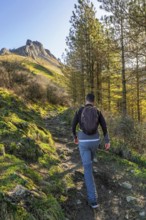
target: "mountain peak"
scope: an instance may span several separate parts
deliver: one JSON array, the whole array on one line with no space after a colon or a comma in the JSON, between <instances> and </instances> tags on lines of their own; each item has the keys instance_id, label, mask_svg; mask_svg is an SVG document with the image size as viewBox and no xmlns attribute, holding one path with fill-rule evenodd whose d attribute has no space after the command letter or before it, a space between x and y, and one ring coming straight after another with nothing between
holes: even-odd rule
<instances>
[{"instance_id":1,"label":"mountain peak","mask_svg":"<svg viewBox=\"0 0 146 220\"><path fill-rule=\"evenodd\" d=\"M26 46L30 46L35 45L39 47L43 47L43 44L37 41L31 41L29 38L26 42Z\"/></svg>"},{"instance_id":2,"label":"mountain peak","mask_svg":"<svg viewBox=\"0 0 146 220\"><path fill-rule=\"evenodd\" d=\"M5 48L2 48L0 51L0 55L7 55L12 53L15 54L22 56L30 57L36 60L39 58L43 59L48 62L52 65L56 65L55 66L60 68L60 62L49 50L44 48L43 44L37 41L33 41L29 39L27 39L25 46L20 47L16 49L11 49L9 50Z\"/></svg>"},{"instance_id":3,"label":"mountain peak","mask_svg":"<svg viewBox=\"0 0 146 220\"><path fill-rule=\"evenodd\" d=\"M46 50L43 46L43 44L37 41L33 41L29 39L27 39L26 44L25 46L20 47L16 49L10 50L11 52L19 55L32 57L33 59L37 59L39 56L39 58L48 59L52 58L56 59L54 55L48 50Z\"/></svg>"}]
</instances>

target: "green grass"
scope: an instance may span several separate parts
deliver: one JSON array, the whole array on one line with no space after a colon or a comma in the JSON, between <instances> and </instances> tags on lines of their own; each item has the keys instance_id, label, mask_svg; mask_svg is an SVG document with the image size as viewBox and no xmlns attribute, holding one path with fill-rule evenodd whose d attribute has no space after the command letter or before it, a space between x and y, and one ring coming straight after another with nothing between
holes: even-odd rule
<instances>
[{"instance_id":1,"label":"green grass","mask_svg":"<svg viewBox=\"0 0 146 220\"><path fill-rule=\"evenodd\" d=\"M125 142L117 138L113 138L112 136L111 141L111 152L123 158L135 163L139 165L139 166L146 167L146 155L142 155L136 151L137 150L132 149L132 147L127 144L129 143L123 143Z\"/></svg>"},{"instance_id":2,"label":"green grass","mask_svg":"<svg viewBox=\"0 0 146 220\"><path fill-rule=\"evenodd\" d=\"M28 67L29 70L32 71L34 71L32 72L37 74L40 73L44 73L44 75L54 76L53 75L52 71L51 71L47 68L41 65L36 63L30 62L29 63L27 62L28 63L24 64L27 68Z\"/></svg>"},{"instance_id":3,"label":"green grass","mask_svg":"<svg viewBox=\"0 0 146 220\"><path fill-rule=\"evenodd\" d=\"M14 189L16 185L21 185L27 187L28 189L37 188L35 185L35 182L39 182L37 181L41 179L41 176L40 176L28 167L26 167L26 165L23 161L12 155L10 155L6 154L5 156L0 158L0 169L1 173L0 180L0 190L5 193L9 192ZM28 174L32 173L31 174L31 175Z\"/></svg>"},{"instance_id":4,"label":"green grass","mask_svg":"<svg viewBox=\"0 0 146 220\"><path fill-rule=\"evenodd\" d=\"M132 162L126 159L121 158L112 153L112 151L109 152L99 151L97 155L99 160L102 162L100 163L105 163L111 166L114 164L115 170L118 173L122 175L123 172L128 173L123 175L126 177L127 175L127 177L131 182L131 178L133 178L136 184L136 182L142 183L140 182L143 180L145 180L146 176L146 169L145 167L141 167L141 164L138 164L134 162Z\"/></svg>"},{"instance_id":5,"label":"green grass","mask_svg":"<svg viewBox=\"0 0 146 220\"><path fill-rule=\"evenodd\" d=\"M64 215L59 203L66 192L66 188L72 184L71 179L67 174L64 178L62 175L63 171L60 167L60 160L55 148L53 139L51 133L46 128L44 121L44 117L53 117L58 113L62 114L65 108L60 106L43 103L43 105L38 101L34 103L26 101L24 101L24 97L20 98L11 91L6 89L0 88L0 174L0 219L7 220L7 219L18 220L64 220ZM10 73L21 72L25 72L32 77L38 77L34 75L40 75L41 83L45 85L51 81L53 83L59 88L65 85L65 81L57 61L53 60L49 63L39 59L37 62L30 58L12 54L7 56L0 56L0 64L3 69ZM22 199L11 198L10 194L15 191L15 190L18 185L23 187L31 192L28 198ZM13 91L19 94L19 92L15 91L15 87L12 86Z\"/></svg>"},{"instance_id":6,"label":"green grass","mask_svg":"<svg viewBox=\"0 0 146 220\"><path fill-rule=\"evenodd\" d=\"M0 89L0 163L0 192L2 193L0 199L0 204L5 210L6 215L4 216L3 212L0 208L0 219L5 220L9 218L13 220L22 219L45 220L49 219L60 220L64 219L64 215L58 202L64 191L64 181L59 177L63 171L59 167L60 161L55 148L52 136L48 130L46 130L43 118L50 113L57 111L61 112L63 109L56 106L51 106L47 104L44 104L44 108L40 107L39 104L28 104L26 103L11 92L5 89ZM7 195L15 189L19 184L28 190L38 192L29 196L25 201L15 201L15 205ZM42 181L52 181L53 186L48 184L46 186L42 185ZM45 173L45 176L42 171L42 169Z\"/></svg>"},{"instance_id":7,"label":"green grass","mask_svg":"<svg viewBox=\"0 0 146 220\"><path fill-rule=\"evenodd\" d=\"M6 55L0 56L0 63L4 62L8 62L10 64L12 63L13 65L16 61L19 65L19 70L20 68L27 71L31 74L35 74L37 75L44 76L44 82L45 84L48 80L48 84L50 80L54 83L57 83L59 87L60 86L64 86L63 87L66 85L65 78L63 75L60 66L59 68L56 62L58 62L53 60L52 59L52 63L50 62L48 62L39 58L38 58L36 62L35 60L29 57L25 57L13 54L9 55ZM17 66L18 68L18 65Z\"/></svg>"}]
</instances>

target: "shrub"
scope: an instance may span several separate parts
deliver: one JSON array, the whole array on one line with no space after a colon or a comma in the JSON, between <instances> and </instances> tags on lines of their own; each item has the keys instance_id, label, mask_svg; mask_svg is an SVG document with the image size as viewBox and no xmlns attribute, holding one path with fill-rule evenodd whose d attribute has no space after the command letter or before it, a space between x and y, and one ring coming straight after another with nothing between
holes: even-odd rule
<instances>
[{"instance_id":1,"label":"shrub","mask_svg":"<svg viewBox=\"0 0 146 220\"><path fill-rule=\"evenodd\" d=\"M3 61L0 65L0 86L3 87L8 88L12 90L18 95L29 101L29 100L35 102L43 102L48 101L49 103L63 105L67 105L69 104L68 100L68 96L64 89L59 85L52 82L47 78L45 76L39 75L35 75L24 67L18 62L9 62Z\"/></svg>"},{"instance_id":2,"label":"shrub","mask_svg":"<svg viewBox=\"0 0 146 220\"><path fill-rule=\"evenodd\" d=\"M8 74L5 68L1 66L0 67L0 87L4 87L8 88L9 84Z\"/></svg>"},{"instance_id":3,"label":"shrub","mask_svg":"<svg viewBox=\"0 0 146 220\"><path fill-rule=\"evenodd\" d=\"M111 122L110 120L110 124L112 124L111 129L111 133L115 136L120 137L118 138L125 140L123 141L128 141L131 136L133 131L134 131L134 123L133 119L128 116L127 117L123 118L125 117L114 118Z\"/></svg>"},{"instance_id":4,"label":"shrub","mask_svg":"<svg viewBox=\"0 0 146 220\"><path fill-rule=\"evenodd\" d=\"M26 95L25 93L26 98L32 101L36 102L41 101L39 102L47 100L46 99L46 91L45 89L41 84L34 81L30 84L29 85L26 92L25 91Z\"/></svg>"},{"instance_id":5,"label":"shrub","mask_svg":"<svg viewBox=\"0 0 146 220\"><path fill-rule=\"evenodd\" d=\"M146 163L146 136L146 128L145 124L135 122L133 119L128 116L126 118L118 117L109 117L111 118L106 121L110 125L108 126L111 142L111 151L116 154L124 158L134 162L138 163L137 161L142 164ZM141 158L143 155L143 159Z\"/></svg>"},{"instance_id":6,"label":"shrub","mask_svg":"<svg viewBox=\"0 0 146 220\"><path fill-rule=\"evenodd\" d=\"M18 84L20 85L18 86L25 85L29 85L31 81L32 79L33 81L33 74L32 76L29 72L25 71L16 71L14 75L13 76L13 83Z\"/></svg>"},{"instance_id":7,"label":"shrub","mask_svg":"<svg viewBox=\"0 0 146 220\"><path fill-rule=\"evenodd\" d=\"M63 88L59 87L56 85L52 83L51 83L47 85L47 99L50 103L55 104L65 105L69 104L68 101L68 97Z\"/></svg>"},{"instance_id":8,"label":"shrub","mask_svg":"<svg viewBox=\"0 0 146 220\"><path fill-rule=\"evenodd\" d=\"M142 153L140 154L146 153L146 129L145 124L137 123L135 123L134 129L131 135L130 141L131 145L132 148L136 150L140 153Z\"/></svg>"}]
</instances>

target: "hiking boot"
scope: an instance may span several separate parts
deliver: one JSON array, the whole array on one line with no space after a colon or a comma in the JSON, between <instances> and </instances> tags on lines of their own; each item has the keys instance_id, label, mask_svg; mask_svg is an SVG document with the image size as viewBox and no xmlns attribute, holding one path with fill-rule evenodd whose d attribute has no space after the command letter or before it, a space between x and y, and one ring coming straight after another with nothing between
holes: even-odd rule
<instances>
[{"instance_id":1,"label":"hiking boot","mask_svg":"<svg viewBox=\"0 0 146 220\"><path fill-rule=\"evenodd\" d=\"M92 208L94 209L99 207L99 204L96 202L88 202L88 205Z\"/></svg>"}]
</instances>

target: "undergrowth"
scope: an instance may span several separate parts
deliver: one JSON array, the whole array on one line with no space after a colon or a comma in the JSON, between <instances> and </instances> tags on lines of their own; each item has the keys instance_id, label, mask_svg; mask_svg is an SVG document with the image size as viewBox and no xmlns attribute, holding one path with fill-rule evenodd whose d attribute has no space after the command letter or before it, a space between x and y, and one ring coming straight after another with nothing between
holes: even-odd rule
<instances>
[{"instance_id":1,"label":"undergrowth","mask_svg":"<svg viewBox=\"0 0 146 220\"><path fill-rule=\"evenodd\" d=\"M0 202L1 206L0 211L0 219L7 220L11 219L14 220L20 219L25 220L31 219L36 220L60 220L64 219L64 215L59 203L60 199L65 192L67 185L60 176L63 171L59 166L60 160L55 148L51 133L45 129L44 118L55 111L62 111L63 107L59 107L47 104L42 107L38 104L34 104L26 103L11 92L5 89L0 89L0 173L1 171L0 180L0 193L1 191ZM30 193L23 198L14 196L18 186L20 186ZM63 178L67 180L67 177Z\"/></svg>"}]
</instances>

